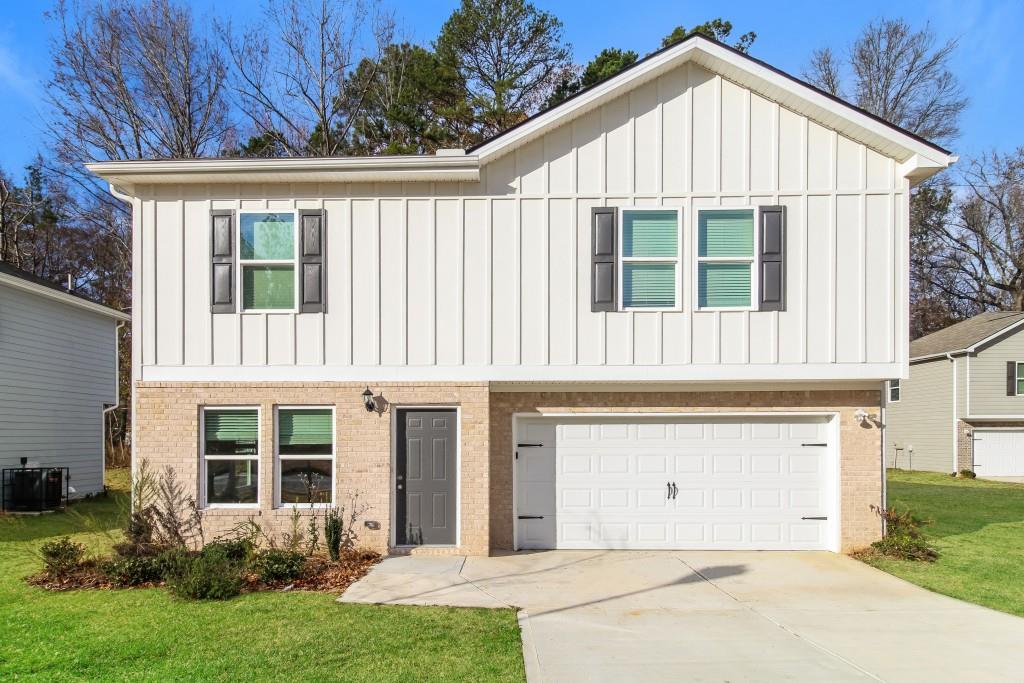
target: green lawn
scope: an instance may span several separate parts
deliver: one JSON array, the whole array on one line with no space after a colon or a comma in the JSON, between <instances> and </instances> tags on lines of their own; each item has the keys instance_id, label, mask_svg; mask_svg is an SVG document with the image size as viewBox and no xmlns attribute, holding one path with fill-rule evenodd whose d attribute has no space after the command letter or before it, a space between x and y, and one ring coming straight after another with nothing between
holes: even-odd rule
<instances>
[{"instance_id":1,"label":"green lawn","mask_svg":"<svg viewBox=\"0 0 1024 683\"><path fill-rule=\"evenodd\" d=\"M111 541L102 534L82 533L80 514L60 514L23 518L0 517L0 680L150 680L200 680L487 681L524 681L524 674L517 620L514 611L337 605L333 595L303 592L250 594L222 603L183 602L172 598L163 589L99 590L54 593L26 585L22 578L41 569L35 550L48 538L70 533L99 551ZM101 528L116 530L123 490L108 498L75 504L72 509L95 519Z\"/></svg>"},{"instance_id":2,"label":"green lawn","mask_svg":"<svg viewBox=\"0 0 1024 683\"><path fill-rule=\"evenodd\" d=\"M888 477L890 506L910 510L916 516L933 522L923 529L931 543L941 555L934 564L891 560L870 560L871 564L897 576L934 591L1024 617L1024 485L977 480L954 480L948 475L939 473L907 472L890 470Z\"/></svg>"}]
</instances>

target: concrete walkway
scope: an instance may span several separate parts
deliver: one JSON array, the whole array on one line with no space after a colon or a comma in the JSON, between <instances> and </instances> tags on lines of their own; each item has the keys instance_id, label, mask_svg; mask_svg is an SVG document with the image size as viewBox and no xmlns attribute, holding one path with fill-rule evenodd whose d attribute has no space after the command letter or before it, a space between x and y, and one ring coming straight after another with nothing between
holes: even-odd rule
<instances>
[{"instance_id":1,"label":"concrete walkway","mask_svg":"<svg viewBox=\"0 0 1024 683\"><path fill-rule=\"evenodd\" d=\"M1024 675L1024 620L931 593L843 556L828 553L553 551L478 558L413 556L388 558L339 598L341 602L519 608L525 660L529 683L577 681L973 681L1020 681Z\"/></svg>"}]
</instances>

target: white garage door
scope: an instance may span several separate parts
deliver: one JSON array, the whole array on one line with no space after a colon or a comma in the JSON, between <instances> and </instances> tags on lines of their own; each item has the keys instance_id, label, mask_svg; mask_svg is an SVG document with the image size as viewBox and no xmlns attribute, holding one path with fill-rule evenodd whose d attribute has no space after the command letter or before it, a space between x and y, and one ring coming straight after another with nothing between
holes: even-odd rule
<instances>
[{"instance_id":1,"label":"white garage door","mask_svg":"<svg viewBox=\"0 0 1024 683\"><path fill-rule=\"evenodd\" d=\"M977 474L984 476L1024 476L1024 430L1009 430L985 431L976 429L974 433L974 467Z\"/></svg>"},{"instance_id":2,"label":"white garage door","mask_svg":"<svg viewBox=\"0 0 1024 683\"><path fill-rule=\"evenodd\" d=\"M517 425L516 495L517 543L519 548L601 549L829 549L834 548L835 498L833 451L827 444L829 431L826 418L667 419L663 418L577 418L540 420L521 419Z\"/></svg>"}]
</instances>

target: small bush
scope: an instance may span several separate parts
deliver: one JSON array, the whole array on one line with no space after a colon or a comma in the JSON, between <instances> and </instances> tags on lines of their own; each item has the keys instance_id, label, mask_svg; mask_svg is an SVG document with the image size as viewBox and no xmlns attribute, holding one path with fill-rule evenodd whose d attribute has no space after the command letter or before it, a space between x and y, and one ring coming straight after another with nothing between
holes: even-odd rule
<instances>
[{"instance_id":1,"label":"small bush","mask_svg":"<svg viewBox=\"0 0 1024 683\"><path fill-rule=\"evenodd\" d=\"M233 539L218 539L206 545L201 551L203 554L216 553L222 553L229 560L233 562L242 564L248 561L252 555L254 548L253 542L246 538L235 538Z\"/></svg>"},{"instance_id":2,"label":"small bush","mask_svg":"<svg viewBox=\"0 0 1024 683\"><path fill-rule=\"evenodd\" d=\"M324 533L325 541L330 557L334 561L338 561L340 556L340 549L342 538L342 521L340 513L337 509L331 509L325 514L324 525Z\"/></svg>"},{"instance_id":3,"label":"small bush","mask_svg":"<svg viewBox=\"0 0 1024 683\"><path fill-rule=\"evenodd\" d=\"M66 536L62 538L44 543L40 549L45 568L48 573L55 576L65 575L78 568L84 559L85 547Z\"/></svg>"},{"instance_id":4,"label":"small bush","mask_svg":"<svg viewBox=\"0 0 1024 683\"><path fill-rule=\"evenodd\" d=\"M210 544L199 554L179 557L173 572L167 578L167 585L172 594L181 598L199 600L223 600L239 595L244 582L242 564L228 556L228 551L223 544Z\"/></svg>"},{"instance_id":5,"label":"small bush","mask_svg":"<svg viewBox=\"0 0 1024 683\"><path fill-rule=\"evenodd\" d=\"M959 478L970 479L975 479L977 476L975 472L969 469L965 468L960 470L959 474Z\"/></svg>"},{"instance_id":6,"label":"small bush","mask_svg":"<svg viewBox=\"0 0 1024 683\"><path fill-rule=\"evenodd\" d=\"M889 558L920 561L933 561L938 558L938 553L928 545L926 538L922 535L921 528L926 522L915 517L908 511L899 512L893 509L882 509L872 506L873 511L885 520L886 528L886 534L884 538L872 544L872 548L876 553Z\"/></svg>"},{"instance_id":7,"label":"small bush","mask_svg":"<svg viewBox=\"0 0 1024 683\"><path fill-rule=\"evenodd\" d=\"M142 584L160 582L163 578L162 567L157 557L149 556L137 556L133 557L121 557L110 560L101 566L101 570L111 583L118 586L136 586Z\"/></svg>"},{"instance_id":8,"label":"small bush","mask_svg":"<svg viewBox=\"0 0 1024 683\"><path fill-rule=\"evenodd\" d=\"M301 552L275 549L269 549L260 552L255 556L252 565L260 580L265 583L273 583L287 581L292 581L301 577L305 568L305 557Z\"/></svg>"}]
</instances>

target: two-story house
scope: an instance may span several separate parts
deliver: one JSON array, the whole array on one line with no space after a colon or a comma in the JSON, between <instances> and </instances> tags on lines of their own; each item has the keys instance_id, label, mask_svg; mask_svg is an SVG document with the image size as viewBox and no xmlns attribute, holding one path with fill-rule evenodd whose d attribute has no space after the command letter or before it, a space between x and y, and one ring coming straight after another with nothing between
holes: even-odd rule
<instances>
[{"instance_id":1,"label":"two-story house","mask_svg":"<svg viewBox=\"0 0 1024 683\"><path fill-rule=\"evenodd\" d=\"M380 549L479 554L498 549L573 548L851 549L879 538L883 480L880 388L884 380L906 376L908 359L908 200L910 187L956 160L949 152L724 45L697 35L658 53L474 148L413 157L105 162L88 166L134 207L135 460L173 466L195 492L209 525L225 527L251 516L270 528L283 528L294 506L347 505L356 491L367 509L360 540Z\"/></svg>"},{"instance_id":2,"label":"two-story house","mask_svg":"<svg viewBox=\"0 0 1024 683\"><path fill-rule=\"evenodd\" d=\"M1024 312L987 312L913 341L910 346L910 370L907 378L890 380L886 389L886 458L889 467L946 472L975 471L979 476L1024 477L1024 333Z\"/></svg>"}]
</instances>

